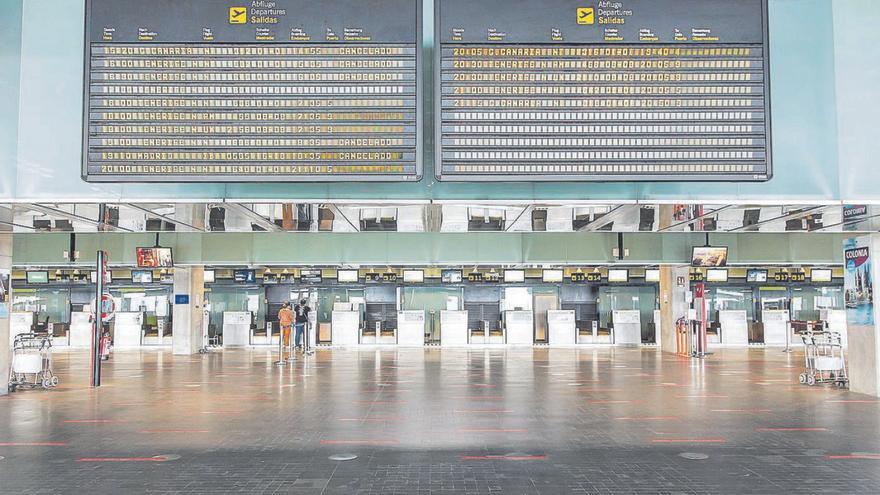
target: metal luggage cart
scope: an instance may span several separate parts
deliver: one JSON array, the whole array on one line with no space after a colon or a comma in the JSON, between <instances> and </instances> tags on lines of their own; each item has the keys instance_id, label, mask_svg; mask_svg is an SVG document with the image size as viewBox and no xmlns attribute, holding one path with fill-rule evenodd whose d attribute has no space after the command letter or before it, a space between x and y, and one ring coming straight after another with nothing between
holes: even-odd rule
<instances>
[{"instance_id":1,"label":"metal luggage cart","mask_svg":"<svg viewBox=\"0 0 880 495\"><path fill-rule=\"evenodd\" d=\"M51 338L30 333L16 336L13 343L13 352L9 388L11 392L21 388L41 388L48 389L58 386L59 378L53 372L51 366L51 349L52 345Z\"/></svg>"},{"instance_id":2,"label":"metal luggage cart","mask_svg":"<svg viewBox=\"0 0 880 495\"><path fill-rule=\"evenodd\" d=\"M837 387L842 388L848 384L848 379L841 335L835 332L818 332L808 331L801 334L805 349L805 371L799 375L799 383L813 386L819 383L834 383Z\"/></svg>"},{"instance_id":3,"label":"metal luggage cart","mask_svg":"<svg viewBox=\"0 0 880 495\"><path fill-rule=\"evenodd\" d=\"M217 330L214 324L208 326L208 330L207 334L203 335L204 343L203 347L198 350L199 354L207 354L222 346L221 337L220 333Z\"/></svg>"}]
</instances>

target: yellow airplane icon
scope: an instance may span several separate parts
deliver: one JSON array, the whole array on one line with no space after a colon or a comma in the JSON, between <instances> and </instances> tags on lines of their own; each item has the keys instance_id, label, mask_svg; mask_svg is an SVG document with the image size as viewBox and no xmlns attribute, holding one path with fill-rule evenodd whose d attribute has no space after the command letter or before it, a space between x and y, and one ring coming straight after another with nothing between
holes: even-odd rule
<instances>
[{"instance_id":1,"label":"yellow airplane icon","mask_svg":"<svg viewBox=\"0 0 880 495\"><path fill-rule=\"evenodd\" d=\"M229 24L247 24L247 7L231 7L229 10Z\"/></svg>"},{"instance_id":2,"label":"yellow airplane icon","mask_svg":"<svg viewBox=\"0 0 880 495\"><path fill-rule=\"evenodd\" d=\"M583 7L577 9L577 23L581 25L591 25L595 23L595 11L593 7Z\"/></svg>"}]
</instances>

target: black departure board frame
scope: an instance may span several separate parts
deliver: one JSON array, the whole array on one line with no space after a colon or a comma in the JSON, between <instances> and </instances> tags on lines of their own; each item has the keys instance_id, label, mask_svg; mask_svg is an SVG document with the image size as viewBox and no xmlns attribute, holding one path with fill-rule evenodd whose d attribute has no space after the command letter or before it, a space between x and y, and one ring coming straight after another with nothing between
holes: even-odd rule
<instances>
[{"instance_id":1,"label":"black departure board frame","mask_svg":"<svg viewBox=\"0 0 880 495\"><path fill-rule=\"evenodd\" d=\"M434 108L435 176L440 181L604 181L608 182L675 181L760 182L772 179L768 1L760 0L435 0ZM643 111L617 107L626 104L655 105ZM682 73L681 84L651 77L676 77ZM663 113L661 105L678 107ZM688 76L701 70L708 75Z\"/></svg>"},{"instance_id":2,"label":"black departure board frame","mask_svg":"<svg viewBox=\"0 0 880 495\"><path fill-rule=\"evenodd\" d=\"M422 180L423 171L422 1L411 0L85 0L85 36L82 179L89 182L410 182ZM95 79L93 75L116 80L116 87ZM101 57L105 66L93 69L93 61ZM133 53L103 48L134 48Z\"/></svg>"}]
</instances>

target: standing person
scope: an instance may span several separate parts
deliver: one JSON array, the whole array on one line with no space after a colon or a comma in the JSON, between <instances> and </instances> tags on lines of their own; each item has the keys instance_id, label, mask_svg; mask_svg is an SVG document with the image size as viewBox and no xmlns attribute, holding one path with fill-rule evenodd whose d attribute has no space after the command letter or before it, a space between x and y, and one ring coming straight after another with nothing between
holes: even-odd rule
<instances>
[{"instance_id":1,"label":"standing person","mask_svg":"<svg viewBox=\"0 0 880 495\"><path fill-rule=\"evenodd\" d=\"M295 345L300 348L301 352L305 353L306 350L302 347L303 343L303 336L311 309L307 304L307 299L302 299L296 306L294 310L295 314Z\"/></svg>"},{"instance_id":2,"label":"standing person","mask_svg":"<svg viewBox=\"0 0 880 495\"><path fill-rule=\"evenodd\" d=\"M290 307L290 303L284 303L278 314L279 323L281 330L282 339L284 348L289 348L291 333L291 328L294 321L294 314ZM283 354L279 359L283 362Z\"/></svg>"}]
</instances>

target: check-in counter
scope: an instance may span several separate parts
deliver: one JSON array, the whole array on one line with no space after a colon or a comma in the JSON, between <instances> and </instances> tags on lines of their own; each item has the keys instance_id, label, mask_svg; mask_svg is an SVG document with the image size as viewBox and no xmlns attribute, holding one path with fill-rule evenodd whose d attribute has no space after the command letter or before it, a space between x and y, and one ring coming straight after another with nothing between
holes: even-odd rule
<instances>
[{"instance_id":1,"label":"check-in counter","mask_svg":"<svg viewBox=\"0 0 880 495\"><path fill-rule=\"evenodd\" d=\"M636 310L617 310L612 313L614 332L614 344L632 345L641 343L641 319L640 311Z\"/></svg>"},{"instance_id":2,"label":"check-in counter","mask_svg":"<svg viewBox=\"0 0 880 495\"><path fill-rule=\"evenodd\" d=\"M113 344L115 348L123 349L124 348L136 348L142 346L143 328L143 313L139 312L120 312L115 314L114 319L113 334Z\"/></svg>"},{"instance_id":3,"label":"check-in counter","mask_svg":"<svg viewBox=\"0 0 880 495\"><path fill-rule=\"evenodd\" d=\"M332 338L331 343L335 346L354 346L359 344L360 320L360 311L333 310L331 318L331 330Z\"/></svg>"},{"instance_id":4,"label":"check-in counter","mask_svg":"<svg viewBox=\"0 0 880 495\"><path fill-rule=\"evenodd\" d=\"M408 310L406 311L398 311L398 315L397 344L403 346L424 346L425 340L425 310Z\"/></svg>"},{"instance_id":5,"label":"check-in counter","mask_svg":"<svg viewBox=\"0 0 880 495\"><path fill-rule=\"evenodd\" d=\"M719 319L721 331L721 343L725 345L739 345L744 346L748 345L748 327L747 312L744 310L723 310L719 312Z\"/></svg>"},{"instance_id":6,"label":"check-in counter","mask_svg":"<svg viewBox=\"0 0 880 495\"><path fill-rule=\"evenodd\" d=\"M840 334L842 343L844 347L848 347L846 311L844 310L824 310L820 313L822 314L822 319L827 322L829 331ZM794 343L803 343L799 336L795 336L792 341Z\"/></svg>"},{"instance_id":7,"label":"check-in counter","mask_svg":"<svg viewBox=\"0 0 880 495\"><path fill-rule=\"evenodd\" d=\"M90 348L92 344L92 331L91 314L88 312L71 312L70 337L70 348Z\"/></svg>"},{"instance_id":8,"label":"check-in counter","mask_svg":"<svg viewBox=\"0 0 880 495\"><path fill-rule=\"evenodd\" d=\"M252 315L250 312L234 312L228 311L223 313L223 347L241 347L249 345Z\"/></svg>"},{"instance_id":9,"label":"check-in counter","mask_svg":"<svg viewBox=\"0 0 880 495\"><path fill-rule=\"evenodd\" d=\"M569 310L548 310L547 314L549 334L549 345L574 345L577 341L577 332L575 318L575 311Z\"/></svg>"},{"instance_id":10,"label":"check-in counter","mask_svg":"<svg viewBox=\"0 0 880 495\"><path fill-rule=\"evenodd\" d=\"M466 345L468 342L468 331L467 327L468 319L468 312L455 310L441 310L440 315L440 341L442 346Z\"/></svg>"},{"instance_id":11,"label":"check-in counter","mask_svg":"<svg viewBox=\"0 0 880 495\"><path fill-rule=\"evenodd\" d=\"M29 311L15 311L11 313L10 324L10 330L9 334L10 344L14 342L15 337L20 334L24 334L31 333L31 329L34 319L34 313Z\"/></svg>"},{"instance_id":12,"label":"check-in counter","mask_svg":"<svg viewBox=\"0 0 880 495\"><path fill-rule=\"evenodd\" d=\"M512 345L532 345L534 342L534 317L532 311L509 310L505 312L506 339L506 343Z\"/></svg>"},{"instance_id":13,"label":"check-in counter","mask_svg":"<svg viewBox=\"0 0 880 495\"><path fill-rule=\"evenodd\" d=\"M762 310L762 320L764 328L764 343L767 345L786 345L786 333L788 330L789 314L788 310Z\"/></svg>"},{"instance_id":14,"label":"check-in counter","mask_svg":"<svg viewBox=\"0 0 880 495\"><path fill-rule=\"evenodd\" d=\"M384 321L373 321L366 324L372 323L373 327L365 327L361 329L360 343L366 345L372 345L376 344L387 345L392 345L397 344L398 333L398 329L386 329L383 327Z\"/></svg>"}]
</instances>

